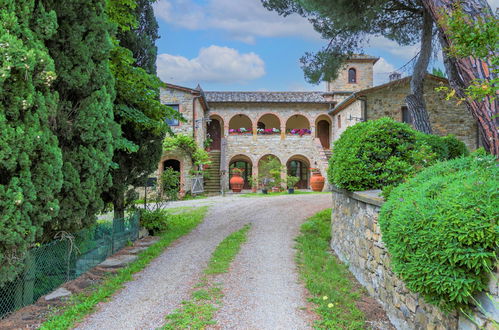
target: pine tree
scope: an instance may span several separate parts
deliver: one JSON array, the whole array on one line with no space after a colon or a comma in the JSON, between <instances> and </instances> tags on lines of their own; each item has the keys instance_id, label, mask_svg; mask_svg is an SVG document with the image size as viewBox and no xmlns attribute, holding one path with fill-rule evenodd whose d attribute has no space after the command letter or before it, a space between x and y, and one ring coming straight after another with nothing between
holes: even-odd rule
<instances>
[{"instance_id":1,"label":"pine tree","mask_svg":"<svg viewBox=\"0 0 499 330\"><path fill-rule=\"evenodd\" d=\"M62 183L62 159L57 139L50 129L49 122L53 120L57 109L57 94L51 91L51 85L56 76L53 61L49 55L43 41L54 33L57 27L56 18L53 12L48 12L38 0L2 0L0 11L0 173L0 284L10 280L20 271L23 254L33 243L41 237L43 225L48 223L59 213L59 202L54 196L60 191Z\"/></svg>"},{"instance_id":2,"label":"pine tree","mask_svg":"<svg viewBox=\"0 0 499 330\"><path fill-rule=\"evenodd\" d=\"M52 127L58 138L63 156L63 167L64 183L59 197L60 203L59 216L47 226L47 230L53 231L66 230L73 231L94 223L96 213L103 208L101 193L111 185L110 167L112 166L112 156L117 143L117 138L120 134L118 125L114 120L113 110L114 92L114 80L110 70L109 59L113 44L111 38L114 29L105 12L106 0L74 0L70 1L50 0L42 0L47 9L54 10L57 16L59 27L56 34L45 43L56 65L57 78L54 83L54 88L59 94L60 100L56 117Z\"/></svg>"},{"instance_id":3,"label":"pine tree","mask_svg":"<svg viewBox=\"0 0 499 330\"><path fill-rule=\"evenodd\" d=\"M115 47L112 53L112 71L115 78L117 95L114 106L116 120L120 123L123 134L122 137L131 147L116 150L112 160L119 166L112 171L113 179L113 185L104 195L105 201L113 203L115 218L123 218L126 204L125 195L133 191L127 189L143 185L146 179L157 167L162 151L162 142L168 128L165 123L165 118L173 116L173 111L168 107L162 104L159 99L159 88L162 82L157 78L155 65L157 52L155 42L158 37L158 26L153 12L151 0L140 0L136 2L129 0L117 0L109 3L108 11L111 20L118 25L118 31L115 42Z\"/></svg>"},{"instance_id":4,"label":"pine tree","mask_svg":"<svg viewBox=\"0 0 499 330\"><path fill-rule=\"evenodd\" d=\"M426 75L433 47L433 20L420 1L404 0L261 0L265 7L285 16L293 13L297 13L309 19L316 31L320 33L324 39L329 40L329 44L316 54L306 53L301 60L306 79L313 83L336 79L346 60L351 54L362 53L364 46L371 36L382 36L394 41L402 46L420 43L420 51L415 64L411 81L411 92L406 98L406 102L411 114L415 128L420 131L431 134L431 128L423 94L424 79Z\"/></svg>"}]
</instances>

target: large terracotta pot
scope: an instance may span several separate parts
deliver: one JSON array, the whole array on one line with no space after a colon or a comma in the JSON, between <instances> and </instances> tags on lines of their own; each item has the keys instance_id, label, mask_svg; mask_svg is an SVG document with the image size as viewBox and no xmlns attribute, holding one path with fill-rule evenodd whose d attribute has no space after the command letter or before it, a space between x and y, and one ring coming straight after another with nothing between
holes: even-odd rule
<instances>
[{"instance_id":1,"label":"large terracotta pot","mask_svg":"<svg viewBox=\"0 0 499 330\"><path fill-rule=\"evenodd\" d=\"M239 173L233 173L233 175L231 179L230 180L230 185L233 192L241 192L242 189L244 184L244 180Z\"/></svg>"},{"instance_id":2,"label":"large terracotta pot","mask_svg":"<svg viewBox=\"0 0 499 330\"><path fill-rule=\"evenodd\" d=\"M314 172L310 180L311 189L314 191L322 191L325 183L325 178L318 172Z\"/></svg>"}]
</instances>

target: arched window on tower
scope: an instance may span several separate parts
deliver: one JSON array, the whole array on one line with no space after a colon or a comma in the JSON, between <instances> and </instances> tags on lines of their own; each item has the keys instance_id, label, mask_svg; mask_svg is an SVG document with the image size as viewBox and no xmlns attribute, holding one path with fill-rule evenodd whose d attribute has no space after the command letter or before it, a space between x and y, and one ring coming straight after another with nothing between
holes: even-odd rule
<instances>
[{"instance_id":1,"label":"arched window on tower","mask_svg":"<svg viewBox=\"0 0 499 330\"><path fill-rule=\"evenodd\" d=\"M357 83L356 69L354 68L350 68L348 71L348 82L351 83Z\"/></svg>"}]
</instances>

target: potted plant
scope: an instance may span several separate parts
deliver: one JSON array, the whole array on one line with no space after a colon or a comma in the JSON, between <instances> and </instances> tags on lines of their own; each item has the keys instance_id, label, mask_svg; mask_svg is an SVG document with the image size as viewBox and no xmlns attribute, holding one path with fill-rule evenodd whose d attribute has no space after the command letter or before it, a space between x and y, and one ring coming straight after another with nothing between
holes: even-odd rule
<instances>
[{"instance_id":1,"label":"potted plant","mask_svg":"<svg viewBox=\"0 0 499 330\"><path fill-rule=\"evenodd\" d=\"M288 192L289 194L293 194L294 192L294 188L296 184L300 179L299 177L293 176L287 176L286 180L287 182Z\"/></svg>"},{"instance_id":2,"label":"potted plant","mask_svg":"<svg viewBox=\"0 0 499 330\"><path fill-rule=\"evenodd\" d=\"M272 185L272 179L270 178L263 178L262 181L262 193L264 194L268 194L268 190L271 189Z\"/></svg>"},{"instance_id":3,"label":"potted plant","mask_svg":"<svg viewBox=\"0 0 499 330\"><path fill-rule=\"evenodd\" d=\"M251 182L252 192L255 193L256 193L258 185L258 177L254 176L250 176L249 178L248 176L248 180Z\"/></svg>"},{"instance_id":4,"label":"potted plant","mask_svg":"<svg viewBox=\"0 0 499 330\"><path fill-rule=\"evenodd\" d=\"M208 133L204 142L204 147L207 152L211 151L211 146L213 141Z\"/></svg>"},{"instance_id":5,"label":"potted plant","mask_svg":"<svg viewBox=\"0 0 499 330\"><path fill-rule=\"evenodd\" d=\"M244 179L241 175L243 171L242 169L237 168L233 168L232 171L232 177L229 182L232 190L233 192L237 193L241 192L242 189L244 185Z\"/></svg>"}]
</instances>

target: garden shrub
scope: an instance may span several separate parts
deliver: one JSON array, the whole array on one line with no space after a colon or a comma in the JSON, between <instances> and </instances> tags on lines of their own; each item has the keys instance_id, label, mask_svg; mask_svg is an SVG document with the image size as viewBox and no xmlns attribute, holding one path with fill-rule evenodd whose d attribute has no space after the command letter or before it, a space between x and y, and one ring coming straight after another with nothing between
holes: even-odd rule
<instances>
[{"instance_id":1,"label":"garden shrub","mask_svg":"<svg viewBox=\"0 0 499 330\"><path fill-rule=\"evenodd\" d=\"M462 307L472 302L472 296L487 287L489 273L496 261L499 242L499 181L499 169L494 156L476 155L439 163L422 171L413 178L395 188L381 210L379 221L384 241L391 257L391 264L394 272L401 277L411 291L420 293L427 302L437 305L446 310Z\"/></svg>"},{"instance_id":2,"label":"garden shrub","mask_svg":"<svg viewBox=\"0 0 499 330\"><path fill-rule=\"evenodd\" d=\"M168 227L168 214L165 210L157 209L153 211L144 210L141 212L141 216L140 220L141 226L147 229L151 235L157 235L165 231Z\"/></svg>"},{"instance_id":3,"label":"garden shrub","mask_svg":"<svg viewBox=\"0 0 499 330\"><path fill-rule=\"evenodd\" d=\"M454 135L450 135L443 137L437 135L427 134L420 132L416 132L418 142L423 143L429 146L433 152L435 152L439 160L448 160L463 156L469 155L469 151L467 149L465 144L461 141L457 139Z\"/></svg>"},{"instance_id":4,"label":"garden shrub","mask_svg":"<svg viewBox=\"0 0 499 330\"><path fill-rule=\"evenodd\" d=\"M417 143L416 131L406 124L400 123L388 118L382 118L377 120L362 122L348 128L344 131L339 139L334 143L333 154L329 162L328 177L331 183L337 187L353 191L376 189L398 184L404 181L408 176L412 176L417 170L432 163L435 159L435 155L428 146Z\"/></svg>"}]
</instances>

